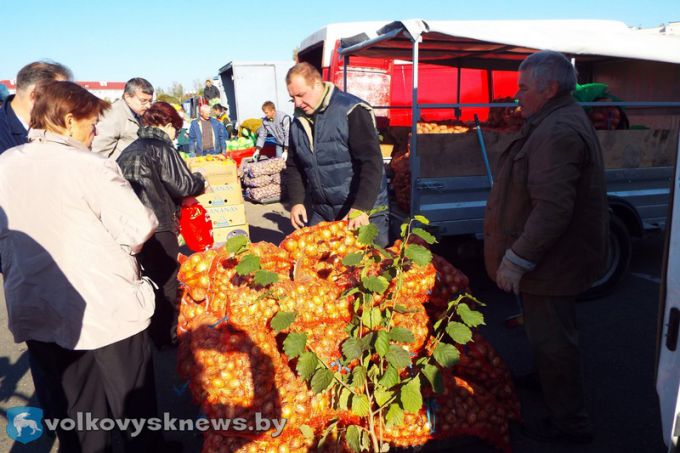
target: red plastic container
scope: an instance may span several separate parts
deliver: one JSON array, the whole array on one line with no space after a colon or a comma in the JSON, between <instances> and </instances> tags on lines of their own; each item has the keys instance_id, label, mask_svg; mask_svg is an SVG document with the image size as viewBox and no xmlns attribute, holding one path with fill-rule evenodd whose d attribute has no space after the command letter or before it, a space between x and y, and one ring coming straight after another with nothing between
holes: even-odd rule
<instances>
[{"instance_id":1,"label":"red plastic container","mask_svg":"<svg viewBox=\"0 0 680 453\"><path fill-rule=\"evenodd\" d=\"M226 151L226 155L232 158L236 163L237 167L240 167L242 160L250 158L255 154L256 147L251 147L244 149L240 150L236 150ZM265 144L261 151L260 156L267 156L271 158L276 157L276 149L275 145L269 144Z\"/></svg>"}]
</instances>

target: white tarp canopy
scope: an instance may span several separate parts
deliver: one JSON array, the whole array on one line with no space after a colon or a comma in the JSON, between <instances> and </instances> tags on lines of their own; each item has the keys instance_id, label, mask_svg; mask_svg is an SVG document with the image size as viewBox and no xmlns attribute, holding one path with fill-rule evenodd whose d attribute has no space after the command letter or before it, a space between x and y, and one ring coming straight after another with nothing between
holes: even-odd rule
<instances>
[{"instance_id":1,"label":"white tarp canopy","mask_svg":"<svg viewBox=\"0 0 680 453\"><path fill-rule=\"evenodd\" d=\"M412 60L413 40L421 38L419 45L419 60L473 67L488 67L514 69L528 54L545 49L557 51L586 60L616 59L620 58L663 62L680 64L680 39L674 36L650 35L630 28L621 22L600 20L518 20L496 21L425 21L420 18L390 23L378 29L368 27L357 35L343 37L339 51L342 54Z\"/></svg>"},{"instance_id":2,"label":"white tarp canopy","mask_svg":"<svg viewBox=\"0 0 680 453\"><path fill-rule=\"evenodd\" d=\"M326 67L330 66L330 60L336 41L346 37L368 32L374 32L391 22L385 21L377 21L373 22L368 21L364 22L355 22L330 24L323 28L311 34L301 42L299 49L301 53L319 45L323 46L322 66Z\"/></svg>"}]
</instances>

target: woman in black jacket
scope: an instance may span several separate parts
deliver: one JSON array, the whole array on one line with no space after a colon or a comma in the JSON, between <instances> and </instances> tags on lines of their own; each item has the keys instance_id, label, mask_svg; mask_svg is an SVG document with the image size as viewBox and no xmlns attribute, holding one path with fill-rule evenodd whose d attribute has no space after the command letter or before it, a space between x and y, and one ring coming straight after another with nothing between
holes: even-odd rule
<instances>
[{"instance_id":1,"label":"woman in black jacket","mask_svg":"<svg viewBox=\"0 0 680 453\"><path fill-rule=\"evenodd\" d=\"M177 343L176 330L178 313L177 294L178 288L177 275L179 267L177 260L179 250L177 220L177 215L183 198L203 194L208 184L200 173L191 173L173 144L177 132L181 129L183 122L176 110L170 104L163 102L155 102L142 117L142 126L138 132L139 138L124 150L117 161L125 177L130 183L143 204L152 209L158 218L159 224L156 234L146 242L138 258L145 274L157 284L156 295L156 308L149 327L150 336L158 347L173 345Z\"/></svg>"}]
</instances>

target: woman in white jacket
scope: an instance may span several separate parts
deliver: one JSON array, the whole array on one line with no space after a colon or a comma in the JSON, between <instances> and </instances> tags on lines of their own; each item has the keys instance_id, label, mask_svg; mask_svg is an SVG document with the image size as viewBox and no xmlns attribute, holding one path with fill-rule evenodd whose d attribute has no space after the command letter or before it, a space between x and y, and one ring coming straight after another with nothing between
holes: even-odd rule
<instances>
[{"instance_id":1,"label":"woman in white jacket","mask_svg":"<svg viewBox=\"0 0 680 453\"><path fill-rule=\"evenodd\" d=\"M90 413L92 418L148 418L157 416L153 370L146 329L154 309L154 291L149 281L142 280L135 256L157 227L157 218L139 200L115 163L90 152L96 121L109 105L72 82L51 82L40 89L32 112L28 144L13 148L0 155L0 254L10 329L16 342L26 342L36 391L46 418L77 419L79 413ZM107 431L69 431L57 429L61 451L72 452L109 451L111 434ZM144 431L141 435L131 436L132 429L124 435L126 451L151 451L158 447L161 437L158 432Z\"/></svg>"}]
</instances>

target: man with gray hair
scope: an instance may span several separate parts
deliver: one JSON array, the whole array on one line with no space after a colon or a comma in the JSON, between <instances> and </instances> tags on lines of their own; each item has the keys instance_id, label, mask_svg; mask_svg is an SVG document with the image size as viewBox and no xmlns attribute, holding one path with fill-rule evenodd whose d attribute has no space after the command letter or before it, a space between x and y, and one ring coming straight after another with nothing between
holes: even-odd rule
<instances>
[{"instance_id":1,"label":"man with gray hair","mask_svg":"<svg viewBox=\"0 0 680 453\"><path fill-rule=\"evenodd\" d=\"M96 135L92 144L92 151L115 160L125 148L138 138L137 133L141 124L141 117L151 105L153 98L154 88L148 81L142 78L133 78L126 83L122 98L114 102L111 107L102 117L96 126Z\"/></svg>"},{"instance_id":2,"label":"man with gray hair","mask_svg":"<svg viewBox=\"0 0 680 453\"><path fill-rule=\"evenodd\" d=\"M488 273L502 290L523 296L524 325L531 348L538 379L550 417L524 430L527 435L538 440L571 444L592 442L592 430L586 409L574 308L577 295L588 289L604 269L608 227L608 212L602 151L594 128L583 110L570 95L576 85L576 72L567 58L558 52L542 51L528 56L519 67L519 89L517 96L525 123L519 135L499 157L496 165L495 180L486 207L484 231L485 264Z\"/></svg>"},{"instance_id":3,"label":"man with gray hair","mask_svg":"<svg viewBox=\"0 0 680 453\"><path fill-rule=\"evenodd\" d=\"M199 117L191 122L189 133L189 137L191 153L198 156L202 156L208 154L218 154L223 153L226 149L227 131L224 125L211 116L211 106L204 104L199 109Z\"/></svg>"},{"instance_id":4,"label":"man with gray hair","mask_svg":"<svg viewBox=\"0 0 680 453\"><path fill-rule=\"evenodd\" d=\"M61 81L72 80L72 71L62 64L46 61L37 61L24 66L17 75L15 95L11 95L5 99L0 110L0 154L9 148L27 143L27 135L29 127L31 110L35 101L35 94L43 83L56 80Z\"/></svg>"}]
</instances>

